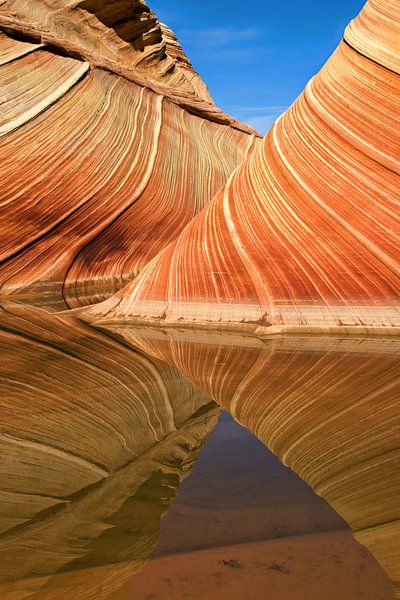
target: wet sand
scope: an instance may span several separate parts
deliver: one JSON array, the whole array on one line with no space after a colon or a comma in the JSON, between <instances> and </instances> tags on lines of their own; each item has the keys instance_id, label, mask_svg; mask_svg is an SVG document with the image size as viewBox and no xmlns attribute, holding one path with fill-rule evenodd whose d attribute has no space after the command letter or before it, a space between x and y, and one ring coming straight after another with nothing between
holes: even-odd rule
<instances>
[{"instance_id":1,"label":"wet sand","mask_svg":"<svg viewBox=\"0 0 400 600\"><path fill-rule=\"evenodd\" d=\"M392 600L393 594L388 578L367 550L356 542L344 521L294 473L285 467L251 434L224 414L199 457L191 475L182 485L177 498L161 522L160 540L155 553L142 570L132 579L128 600L221 600L227 598L234 600L359 600Z\"/></svg>"},{"instance_id":2,"label":"wet sand","mask_svg":"<svg viewBox=\"0 0 400 600\"><path fill-rule=\"evenodd\" d=\"M179 600L183 599L198 600L342 600L393 600L393 595L390 582L366 549L354 543L350 531L336 531L242 544L170 555L151 559L143 570L132 581L128 598L132 600Z\"/></svg>"}]
</instances>

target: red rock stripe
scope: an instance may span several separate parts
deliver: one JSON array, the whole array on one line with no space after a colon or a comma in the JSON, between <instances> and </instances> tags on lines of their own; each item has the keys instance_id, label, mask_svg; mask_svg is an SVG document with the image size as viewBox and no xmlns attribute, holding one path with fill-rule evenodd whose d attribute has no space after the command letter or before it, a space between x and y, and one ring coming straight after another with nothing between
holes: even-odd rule
<instances>
[{"instance_id":1,"label":"red rock stripe","mask_svg":"<svg viewBox=\"0 0 400 600\"><path fill-rule=\"evenodd\" d=\"M399 55L400 46L394 50L392 32L400 28L400 12L392 0L377 0L369 3L349 30L367 31L370 24L375 32L370 41L371 53L358 51L343 42L317 76L309 83L304 92L276 123L253 154L235 172L224 188L212 202L182 233L175 243L144 270L139 277L112 300L88 310L89 317L106 321L158 318L175 325L182 323L251 329L261 335L302 326L314 331L350 328L388 327L397 332L400 325L400 215L399 208L400 96L399 75L387 67L386 58L392 50Z\"/></svg>"}]
</instances>

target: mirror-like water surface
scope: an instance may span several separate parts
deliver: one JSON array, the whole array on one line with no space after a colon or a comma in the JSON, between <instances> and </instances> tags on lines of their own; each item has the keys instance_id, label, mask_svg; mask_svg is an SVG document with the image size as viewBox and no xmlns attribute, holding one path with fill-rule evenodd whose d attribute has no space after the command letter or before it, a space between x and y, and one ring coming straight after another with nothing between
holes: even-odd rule
<instances>
[{"instance_id":1,"label":"mirror-like water surface","mask_svg":"<svg viewBox=\"0 0 400 600\"><path fill-rule=\"evenodd\" d=\"M399 440L400 340L285 337L262 341L228 334L147 329L98 330L68 315L52 314L40 308L9 305L0 312L1 377L0 590L6 600L209 598L317 598L332 600L338 597L390 600L399 580Z\"/></svg>"},{"instance_id":2,"label":"mirror-like water surface","mask_svg":"<svg viewBox=\"0 0 400 600\"><path fill-rule=\"evenodd\" d=\"M182 483L175 501L161 522L159 544L150 560L131 582L129 598L210 598L216 600L226 598L287 599L392 598L389 582L370 554L354 540L350 531L336 513L289 469L285 467L249 432L223 413L194 466L191 476Z\"/></svg>"}]
</instances>

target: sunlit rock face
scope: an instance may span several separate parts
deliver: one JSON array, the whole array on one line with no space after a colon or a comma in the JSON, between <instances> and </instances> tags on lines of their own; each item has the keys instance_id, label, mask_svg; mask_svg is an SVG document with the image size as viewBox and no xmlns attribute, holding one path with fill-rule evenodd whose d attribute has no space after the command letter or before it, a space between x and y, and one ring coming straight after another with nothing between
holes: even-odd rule
<instances>
[{"instance_id":1,"label":"sunlit rock face","mask_svg":"<svg viewBox=\"0 0 400 600\"><path fill-rule=\"evenodd\" d=\"M139 346L147 353L174 365L189 380L200 386L273 451L279 459L295 471L345 519L354 531L355 537L371 551L393 581L396 597L400 598L400 416L399 412L400 382L400 340L385 338L341 338L318 336L277 337L264 341L232 334L193 333L169 329L162 331L151 328L139 330L116 326L112 329L128 342Z\"/></svg>"},{"instance_id":2,"label":"sunlit rock face","mask_svg":"<svg viewBox=\"0 0 400 600\"><path fill-rule=\"evenodd\" d=\"M218 410L207 394L185 380L175 369L73 319L49 314L40 309L8 307L0 313L0 345L2 358L0 368L0 563L0 597L5 600L40 599L45 600L114 600L123 597L124 586L152 552L157 541L160 519L175 496L180 482L189 472L198 453L217 420Z\"/></svg>"},{"instance_id":3,"label":"sunlit rock face","mask_svg":"<svg viewBox=\"0 0 400 600\"><path fill-rule=\"evenodd\" d=\"M213 102L203 83L196 84L199 77L192 67L183 51L170 52L174 45L174 34L160 24L155 15L142 0L29 0L3 0L0 4L0 22L2 26L29 36L73 54L81 56L93 64L124 73L154 85L164 85L178 93L196 96L200 99Z\"/></svg>"},{"instance_id":4,"label":"sunlit rock face","mask_svg":"<svg viewBox=\"0 0 400 600\"><path fill-rule=\"evenodd\" d=\"M136 276L143 266L178 235L184 227L207 203L258 142L258 134L224 114L214 105L204 84L192 67L172 31L160 23L144 3L138 0L122 1L13 1L0 2L0 176L1 181L0 294L62 293L69 306L94 302L100 292L112 293Z\"/></svg>"},{"instance_id":5,"label":"sunlit rock face","mask_svg":"<svg viewBox=\"0 0 400 600\"><path fill-rule=\"evenodd\" d=\"M398 116L400 104L400 5L397 0L370 0L360 14L348 27L343 40L318 75L311 80L300 97L276 123L258 148L231 177L223 190L219 191L210 204L185 229L176 241L157 256L142 272L138 278L111 299L90 311L94 318L151 320L256 330L258 334L301 328L309 330L395 328L400 327L400 215L398 206L400 127Z\"/></svg>"}]
</instances>

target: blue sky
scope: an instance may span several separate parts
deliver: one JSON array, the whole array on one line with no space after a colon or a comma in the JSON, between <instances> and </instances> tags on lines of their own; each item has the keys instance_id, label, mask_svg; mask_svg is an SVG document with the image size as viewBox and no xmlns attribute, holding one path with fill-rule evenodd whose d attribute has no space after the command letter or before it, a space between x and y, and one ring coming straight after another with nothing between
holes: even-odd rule
<instances>
[{"instance_id":1,"label":"blue sky","mask_svg":"<svg viewBox=\"0 0 400 600\"><path fill-rule=\"evenodd\" d=\"M193 64L208 86L217 105L233 116L252 125L264 134L276 119L294 100L302 90L307 82L320 68L337 45L347 24L362 8L365 0L253 0L248 4L242 0L148 0L148 4L158 17L174 30Z\"/></svg>"}]
</instances>

